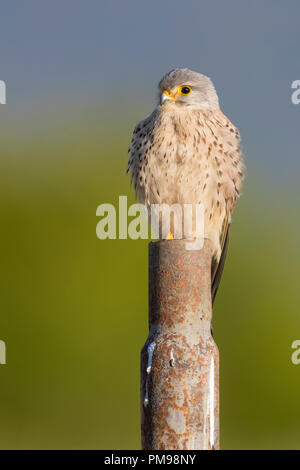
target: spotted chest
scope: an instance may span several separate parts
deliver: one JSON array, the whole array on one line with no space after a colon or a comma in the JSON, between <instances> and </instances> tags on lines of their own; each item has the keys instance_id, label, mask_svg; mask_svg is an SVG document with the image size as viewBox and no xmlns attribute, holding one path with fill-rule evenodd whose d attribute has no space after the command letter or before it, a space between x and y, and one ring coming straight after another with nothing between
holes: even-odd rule
<instances>
[{"instance_id":1,"label":"spotted chest","mask_svg":"<svg viewBox=\"0 0 300 470\"><path fill-rule=\"evenodd\" d=\"M137 195L141 201L149 205L155 203L204 204L207 216L210 221L217 216L217 212L225 211L225 205L232 211L236 200L239 194L243 175L243 166L239 144L239 132L221 112L180 111L176 113L171 113L155 110L151 116L138 124L135 130L130 148L130 156L128 168L131 173Z\"/></svg>"}]
</instances>

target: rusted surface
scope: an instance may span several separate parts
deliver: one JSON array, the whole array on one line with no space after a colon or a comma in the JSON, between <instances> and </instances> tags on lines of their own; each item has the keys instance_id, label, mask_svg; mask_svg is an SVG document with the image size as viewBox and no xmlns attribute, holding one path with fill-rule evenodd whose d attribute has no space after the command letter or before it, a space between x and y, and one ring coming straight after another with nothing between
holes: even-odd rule
<instances>
[{"instance_id":1,"label":"rusted surface","mask_svg":"<svg viewBox=\"0 0 300 470\"><path fill-rule=\"evenodd\" d=\"M186 251L186 240L165 240L149 244L149 336L141 352L141 406L142 448L152 450L164 449L173 450L219 449L219 355L217 347L211 335L211 281L210 277L211 263L210 243L206 240L201 251Z\"/></svg>"}]
</instances>

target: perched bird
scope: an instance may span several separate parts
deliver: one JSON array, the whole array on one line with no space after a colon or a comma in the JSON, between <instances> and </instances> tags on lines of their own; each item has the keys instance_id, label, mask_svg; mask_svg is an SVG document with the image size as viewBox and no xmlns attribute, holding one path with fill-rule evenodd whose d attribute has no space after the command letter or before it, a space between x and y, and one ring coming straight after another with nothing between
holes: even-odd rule
<instances>
[{"instance_id":1,"label":"perched bird","mask_svg":"<svg viewBox=\"0 0 300 470\"><path fill-rule=\"evenodd\" d=\"M177 68L171 71L164 76L159 83L159 100L157 106L149 117L142 121L135 127L129 151L130 155L127 171L131 173L137 197L150 210L152 204L182 205L187 204L204 204L204 237L210 239L212 247L212 299L214 300L222 273L228 245L229 229L232 213L240 193L244 172L244 167L240 144L240 136L238 130L220 110L218 97L212 82L207 76L190 70Z\"/></svg>"}]
</instances>

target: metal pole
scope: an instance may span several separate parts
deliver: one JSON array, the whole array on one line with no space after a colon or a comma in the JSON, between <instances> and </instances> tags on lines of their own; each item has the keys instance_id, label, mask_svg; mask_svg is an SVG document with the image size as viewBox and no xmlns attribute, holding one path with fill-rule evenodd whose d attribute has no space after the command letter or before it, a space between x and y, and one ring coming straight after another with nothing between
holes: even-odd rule
<instances>
[{"instance_id":1,"label":"metal pole","mask_svg":"<svg viewBox=\"0 0 300 470\"><path fill-rule=\"evenodd\" d=\"M149 244L149 336L141 352L141 416L142 448L148 450L178 450L219 449L219 356L218 349L211 335L212 306L211 301L211 254L210 243L206 240L202 249L195 251L187 251L185 240L164 240Z\"/></svg>"}]
</instances>

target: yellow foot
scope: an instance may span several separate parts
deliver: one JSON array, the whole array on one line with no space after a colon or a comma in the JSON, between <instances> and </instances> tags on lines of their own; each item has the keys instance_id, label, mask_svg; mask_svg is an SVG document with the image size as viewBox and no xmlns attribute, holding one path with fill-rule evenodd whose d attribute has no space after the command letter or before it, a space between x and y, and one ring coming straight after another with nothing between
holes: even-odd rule
<instances>
[{"instance_id":1,"label":"yellow foot","mask_svg":"<svg viewBox=\"0 0 300 470\"><path fill-rule=\"evenodd\" d=\"M167 235L166 240L173 240L174 238L174 237L172 232L169 232L168 237Z\"/></svg>"}]
</instances>

